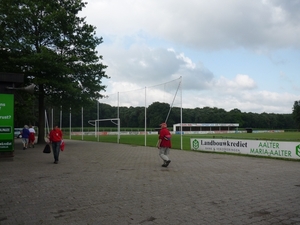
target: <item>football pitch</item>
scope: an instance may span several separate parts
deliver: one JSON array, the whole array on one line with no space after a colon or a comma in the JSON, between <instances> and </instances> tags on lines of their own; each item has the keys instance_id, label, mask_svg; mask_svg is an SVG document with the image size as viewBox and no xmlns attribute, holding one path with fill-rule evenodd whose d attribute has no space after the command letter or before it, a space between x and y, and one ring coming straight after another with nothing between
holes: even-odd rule
<instances>
[{"instance_id":1,"label":"football pitch","mask_svg":"<svg viewBox=\"0 0 300 225\"><path fill-rule=\"evenodd\" d=\"M191 150L190 141L191 138L208 139L228 139L251 140L281 141L294 142L300 142L300 132L269 132L265 133L249 133L213 134L184 135L176 134L172 134L172 149L181 149L181 136L182 138L182 150ZM95 135L72 135L71 139L75 140L92 141L96 141L112 143L117 143L117 135L103 135L95 137ZM136 146L145 146L145 135L120 135L119 143L131 145ZM146 136L146 146L155 147L158 139L158 135L151 134ZM71 137L65 135L64 139L68 139Z\"/></svg>"}]
</instances>

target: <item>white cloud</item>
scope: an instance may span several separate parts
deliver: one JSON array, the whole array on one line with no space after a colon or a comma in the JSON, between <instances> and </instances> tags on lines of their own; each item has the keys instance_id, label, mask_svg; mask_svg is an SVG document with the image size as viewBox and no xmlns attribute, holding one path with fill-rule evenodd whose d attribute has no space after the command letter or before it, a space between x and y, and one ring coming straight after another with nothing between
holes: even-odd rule
<instances>
[{"instance_id":1,"label":"white cloud","mask_svg":"<svg viewBox=\"0 0 300 225\"><path fill-rule=\"evenodd\" d=\"M208 106L223 108L227 111L237 107L240 111L290 113L293 102L300 98L297 94L299 79L300 64L299 59L300 37L300 1L294 0L242 0L213 0L209 1L189 0L188 2L179 0L147 0L143 1L125 0L121 1L111 0L88 0L89 4L82 14L87 16L87 21L97 27L97 34L104 37L104 43L99 46L98 50L104 58L104 64L108 65L106 72L112 79L103 81L108 86L107 94L114 93L116 103L116 92L122 93L120 97L123 104L135 106L143 106L145 87L148 87L148 104L155 100L171 103L173 95L164 90L166 82L182 77L183 101L183 107L191 108ZM223 50L227 50L229 59L222 60L213 58ZM230 53L234 54L241 49L246 52L242 59L230 58ZM219 65L226 62L230 65L222 65L223 71L218 71ZM172 91L176 90L177 84L173 83ZM158 85L158 89L150 88L154 85ZM261 60L268 59L268 64ZM289 49L295 50L291 55Z\"/></svg>"},{"instance_id":2,"label":"white cloud","mask_svg":"<svg viewBox=\"0 0 300 225\"><path fill-rule=\"evenodd\" d=\"M224 77L222 77L218 80L216 82L214 85L216 90L217 89L222 90L226 92L230 93L238 91L242 91L249 90L256 88L256 85L253 79L252 79L247 75L238 74L233 80L230 80Z\"/></svg>"},{"instance_id":3,"label":"white cloud","mask_svg":"<svg viewBox=\"0 0 300 225\"><path fill-rule=\"evenodd\" d=\"M184 100L183 102L184 108L195 108L195 106L201 108L206 106L211 107L223 108L227 111L237 108L244 112L257 112L262 113L262 112L285 113L291 113L294 100L297 99L297 96L292 94L286 93L280 94L272 92L263 91L253 92L240 91L234 94L222 94L215 92L210 92L184 93Z\"/></svg>"},{"instance_id":4,"label":"white cloud","mask_svg":"<svg viewBox=\"0 0 300 225\"><path fill-rule=\"evenodd\" d=\"M90 0L84 12L90 24L96 24L100 35L106 34L120 36L135 35L142 31L153 37L159 37L177 43L183 44L192 48L214 50L227 48L227 49L243 47L264 51L268 49L292 47L300 47L298 39L300 35L299 12L300 7L298 1L278 1L226 0L222 1L216 0L207 1L189 0L188 2L179 0L151 1L136 1L132 0L120 1L112 0L108 1Z\"/></svg>"}]
</instances>

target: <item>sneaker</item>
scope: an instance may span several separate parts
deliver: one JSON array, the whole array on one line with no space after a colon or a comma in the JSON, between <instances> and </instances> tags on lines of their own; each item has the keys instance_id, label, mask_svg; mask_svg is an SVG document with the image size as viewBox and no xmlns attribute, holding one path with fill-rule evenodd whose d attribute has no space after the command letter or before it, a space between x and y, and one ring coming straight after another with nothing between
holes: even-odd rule
<instances>
[{"instance_id":1,"label":"sneaker","mask_svg":"<svg viewBox=\"0 0 300 225\"><path fill-rule=\"evenodd\" d=\"M171 160L167 160L169 161L166 161L166 166L164 167L166 167L170 164Z\"/></svg>"},{"instance_id":2,"label":"sneaker","mask_svg":"<svg viewBox=\"0 0 300 225\"><path fill-rule=\"evenodd\" d=\"M54 164L58 164L58 161L54 161Z\"/></svg>"}]
</instances>

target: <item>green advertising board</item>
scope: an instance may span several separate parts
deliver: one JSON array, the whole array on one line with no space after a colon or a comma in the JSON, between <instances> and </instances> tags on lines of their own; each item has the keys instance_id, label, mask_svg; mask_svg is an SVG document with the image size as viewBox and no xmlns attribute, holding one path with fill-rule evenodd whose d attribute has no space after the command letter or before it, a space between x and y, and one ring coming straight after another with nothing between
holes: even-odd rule
<instances>
[{"instance_id":1,"label":"green advertising board","mask_svg":"<svg viewBox=\"0 0 300 225\"><path fill-rule=\"evenodd\" d=\"M9 152L14 150L14 95L10 94L0 94L0 151L3 152Z\"/></svg>"}]
</instances>

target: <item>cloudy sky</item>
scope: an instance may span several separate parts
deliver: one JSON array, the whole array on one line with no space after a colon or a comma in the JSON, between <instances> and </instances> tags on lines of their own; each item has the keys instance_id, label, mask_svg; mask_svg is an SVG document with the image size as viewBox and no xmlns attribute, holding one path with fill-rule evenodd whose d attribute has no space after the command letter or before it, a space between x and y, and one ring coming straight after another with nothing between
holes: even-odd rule
<instances>
[{"instance_id":1,"label":"cloudy sky","mask_svg":"<svg viewBox=\"0 0 300 225\"><path fill-rule=\"evenodd\" d=\"M103 81L107 88L106 95L113 96L118 96L120 105L142 106L153 101L166 102L174 106L179 106L182 98L182 108L211 107L222 108L229 111L235 108L239 109L243 112L291 113L294 101L300 99L300 1L296 0L197 0L95 0L87 0L88 4L79 16L85 16L88 23L96 26L97 36L103 37L103 43L98 47L98 51L103 57L103 63L108 66L105 73L112 78ZM161 91L155 91L153 87L159 87ZM114 99L110 96L106 101ZM169 95L177 97L164 97ZM180 81L182 86L178 86Z\"/></svg>"}]
</instances>

